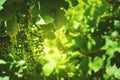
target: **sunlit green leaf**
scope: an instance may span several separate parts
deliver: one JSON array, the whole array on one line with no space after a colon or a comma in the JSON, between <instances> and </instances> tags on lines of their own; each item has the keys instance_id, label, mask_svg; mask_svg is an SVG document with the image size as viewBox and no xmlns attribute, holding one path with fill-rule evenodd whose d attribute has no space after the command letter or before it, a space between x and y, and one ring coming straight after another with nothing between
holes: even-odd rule
<instances>
[{"instance_id":1,"label":"sunlit green leaf","mask_svg":"<svg viewBox=\"0 0 120 80\"><path fill-rule=\"evenodd\" d=\"M117 28L119 28L120 26L120 21L119 20L115 20L114 22L114 26Z\"/></svg>"},{"instance_id":2,"label":"sunlit green leaf","mask_svg":"<svg viewBox=\"0 0 120 80\"><path fill-rule=\"evenodd\" d=\"M0 77L0 80L10 80L9 76L4 76L6 77Z\"/></svg>"},{"instance_id":3,"label":"sunlit green leaf","mask_svg":"<svg viewBox=\"0 0 120 80\"><path fill-rule=\"evenodd\" d=\"M51 16L46 13L42 11L41 10L41 14L40 15L42 19L45 23L46 24L52 23L54 20Z\"/></svg>"},{"instance_id":4,"label":"sunlit green leaf","mask_svg":"<svg viewBox=\"0 0 120 80\"><path fill-rule=\"evenodd\" d=\"M0 10L3 9L2 5L4 4L6 0L0 0Z\"/></svg>"},{"instance_id":5,"label":"sunlit green leaf","mask_svg":"<svg viewBox=\"0 0 120 80\"><path fill-rule=\"evenodd\" d=\"M115 66L107 67L106 72L109 76L115 75L114 74L117 69L118 68L114 65Z\"/></svg>"},{"instance_id":6,"label":"sunlit green leaf","mask_svg":"<svg viewBox=\"0 0 120 80\"><path fill-rule=\"evenodd\" d=\"M45 64L42 69L43 69L44 74L47 76L49 76L54 70L56 66L56 64L53 60L53 63L52 61L50 62Z\"/></svg>"},{"instance_id":7,"label":"sunlit green leaf","mask_svg":"<svg viewBox=\"0 0 120 80\"><path fill-rule=\"evenodd\" d=\"M115 78L120 79L120 69L117 69L114 74Z\"/></svg>"},{"instance_id":8,"label":"sunlit green leaf","mask_svg":"<svg viewBox=\"0 0 120 80\"><path fill-rule=\"evenodd\" d=\"M89 65L91 69L95 72L99 71L102 66L103 66L103 62L104 60L103 59L99 57L95 57L93 61L94 62Z\"/></svg>"},{"instance_id":9,"label":"sunlit green leaf","mask_svg":"<svg viewBox=\"0 0 120 80\"><path fill-rule=\"evenodd\" d=\"M6 61L0 59L0 64L6 64Z\"/></svg>"}]
</instances>

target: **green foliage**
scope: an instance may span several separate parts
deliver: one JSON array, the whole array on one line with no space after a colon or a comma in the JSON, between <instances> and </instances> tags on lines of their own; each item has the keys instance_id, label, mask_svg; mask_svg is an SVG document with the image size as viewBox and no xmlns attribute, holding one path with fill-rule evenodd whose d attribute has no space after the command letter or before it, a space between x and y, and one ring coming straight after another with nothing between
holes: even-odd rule
<instances>
[{"instance_id":1,"label":"green foliage","mask_svg":"<svg viewBox=\"0 0 120 80\"><path fill-rule=\"evenodd\" d=\"M120 54L120 35L119 37L120 31L120 14L119 16L120 11L119 0L62 0L0 0L0 80L120 80L120 59L119 61Z\"/></svg>"},{"instance_id":2,"label":"green foliage","mask_svg":"<svg viewBox=\"0 0 120 80\"><path fill-rule=\"evenodd\" d=\"M0 0L0 10L4 8L2 6L6 0Z\"/></svg>"}]
</instances>

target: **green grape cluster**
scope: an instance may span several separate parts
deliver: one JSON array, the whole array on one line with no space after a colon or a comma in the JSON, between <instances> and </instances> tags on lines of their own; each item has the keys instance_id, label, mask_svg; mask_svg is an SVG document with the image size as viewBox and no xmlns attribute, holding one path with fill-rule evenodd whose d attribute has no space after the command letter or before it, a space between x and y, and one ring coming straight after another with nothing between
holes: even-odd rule
<instances>
[{"instance_id":1,"label":"green grape cluster","mask_svg":"<svg viewBox=\"0 0 120 80\"><path fill-rule=\"evenodd\" d=\"M42 48L43 43L42 45L43 40L41 36L42 32L40 27L36 25L35 26L36 18L37 17L39 16L36 16L32 18L32 12L31 14L32 6L31 1L29 2L30 1L25 1L25 2L22 0L23 1L18 2L20 1L12 1L10 5L9 3L8 6L6 6L9 1L5 2L7 3L3 5L7 7L8 9L2 10L1 13L3 15L2 17L4 21L3 22L3 28L5 28L6 29L2 29L3 34L0 35L6 34L4 35L8 35L9 36L1 37L0 38L0 42L1 40L0 46L3 46L0 48L0 52L1 50L3 54L3 50L4 51L6 51L9 52L7 41L4 45L2 42L3 41L9 40L8 41L12 40L11 41L11 45L13 46L9 47L13 49L10 49L10 52L13 56L14 60L17 61L24 60L25 62L25 66L26 64L27 68L25 72L29 74L31 74L35 73L34 69L35 69L36 64L39 60L43 49ZM13 12L14 13L10 12L10 14L9 16L6 12L8 11L9 13L9 10L12 10ZM9 7L11 6L16 9L12 9L8 8ZM16 3L19 6L16 8L16 5L12 5ZM36 1L32 1L34 5L34 3ZM4 23L7 22L6 24ZM7 52L4 52L4 54L5 53ZM11 39L9 39L10 37ZM3 40L4 38L5 40Z\"/></svg>"},{"instance_id":2,"label":"green grape cluster","mask_svg":"<svg viewBox=\"0 0 120 80\"><path fill-rule=\"evenodd\" d=\"M34 65L38 62L42 52L42 43L43 41L40 35L41 34L40 29L36 29L35 33L32 26L32 28L28 27L27 32L25 29L18 32L18 34L17 34L13 44L14 44L14 54L13 52L14 57L17 61L21 60L25 60L25 63L27 67L27 73L33 74L34 72L35 74L34 70L36 65ZM34 28L36 28L35 26Z\"/></svg>"}]
</instances>

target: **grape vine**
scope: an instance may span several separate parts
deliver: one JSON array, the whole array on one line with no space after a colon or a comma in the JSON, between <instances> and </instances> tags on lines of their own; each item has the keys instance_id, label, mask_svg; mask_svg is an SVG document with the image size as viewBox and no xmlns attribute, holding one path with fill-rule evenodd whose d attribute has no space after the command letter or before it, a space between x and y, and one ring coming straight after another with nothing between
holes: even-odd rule
<instances>
[{"instance_id":1,"label":"grape vine","mask_svg":"<svg viewBox=\"0 0 120 80\"><path fill-rule=\"evenodd\" d=\"M120 11L119 0L62 0L1 0L0 3L0 68L0 79L11 80L120 80L120 66L119 62L120 62L119 58L120 50L120 41L119 43L120 38L119 33L120 35L120 14L119 16Z\"/></svg>"}]
</instances>

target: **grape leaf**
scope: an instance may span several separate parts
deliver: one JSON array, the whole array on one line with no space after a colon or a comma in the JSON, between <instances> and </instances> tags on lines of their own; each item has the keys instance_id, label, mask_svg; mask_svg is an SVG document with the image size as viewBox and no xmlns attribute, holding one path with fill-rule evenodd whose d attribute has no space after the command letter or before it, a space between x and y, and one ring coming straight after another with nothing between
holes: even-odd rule
<instances>
[{"instance_id":1,"label":"grape leaf","mask_svg":"<svg viewBox=\"0 0 120 80\"><path fill-rule=\"evenodd\" d=\"M55 39L56 36L55 36L54 32L50 31L46 32L43 34L44 39L45 38L48 39Z\"/></svg>"},{"instance_id":2,"label":"grape leaf","mask_svg":"<svg viewBox=\"0 0 120 80\"><path fill-rule=\"evenodd\" d=\"M3 76L5 77L0 77L0 80L10 80L9 77L10 76Z\"/></svg>"},{"instance_id":3,"label":"grape leaf","mask_svg":"<svg viewBox=\"0 0 120 80\"><path fill-rule=\"evenodd\" d=\"M89 50L91 53L96 51L99 50L101 50L99 49L105 45L105 39L103 38L99 35L100 36L95 36L91 38L93 39L89 40L88 44L89 44L90 41L90 45L88 45L88 46Z\"/></svg>"},{"instance_id":4,"label":"grape leaf","mask_svg":"<svg viewBox=\"0 0 120 80\"><path fill-rule=\"evenodd\" d=\"M64 11L60 10L58 10L55 12L55 16L54 21L56 27L58 28L66 24L67 23L67 19L66 18L64 15L65 15Z\"/></svg>"},{"instance_id":5,"label":"grape leaf","mask_svg":"<svg viewBox=\"0 0 120 80\"><path fill-rule=\"evenodd\" d=\"M80 48L80 51L84 53L88 52L87 43L86 39L84 37L80 36L76 37L75 39L76 45L75 43L76 47Z\"/></svg>"},{"instance_id":6,"label":"grape leaf","mask_svg":"<svg viewBox=\"0 0 120 80\"><path fill-rule=\"evenodd\" d=\"M44 32L42 36L45 38L50 39L54 39L56 37L54 31L53 32L54 28L54 25L52 23L45 25L41 25L42 27L43 32Z\"/></svg>"},{"instance_id":7,"label":"grape leaf","mask_svg":"<svg viewBox=\"0 0 120 80\"><path fill-rule=\"evenodd\" d=\"M4 4L6 0L0 0L0 10L4 9L3 8L2 5Z\"/></svg>"},{"instance_id":8,"label":"grape leaf","mask_svg":"<svg viewBox=\"0 0 120 80\"><path fill-rule=\"evenodd\" d=\"M114 74L115 78L120 79L120 69L117 69Z\"/></svg>"},{"instance_id":9,"label":"grape leaf","mask_svg":"<svg viewBox=\"0 0 120 80\"><path fill-rule=\"evenodd\" d=\"M41 12L40 15L44 21L45 23L46 24L53 23L54 20L51 16L44 12Z\"/></svg>"},{"instance_id":10,"label":"grape leaf","mask_svg":"<svg viewBox=\"0 0 120 80\"><path fill-rule=\"evenodd\" d=\"M10 36L12 37L16 35L18 31L18 27L17 20L15 15L12 15L12 16L11 20L8 20L7 22L7 26L6 30L7 32L6 33Z\"/></svg>"},{"instance_id":11,"label":"grape leaf","mask_svg":"<svg viewBox=\"0 0 120 80\"><path fill-rule=\"evenodd\" d=\"M115 28L120 28L120 21L118 20L114 20L114 24Z\"/></svg>"},{"instance_id":12,"label":"grape leaf","mask_svg":"<svg viewBox=\"0 0 120 80\"><path fill-rule=\"evenodd\" d=\"M117 71L117 67L114 65L115 66L110 66L106 68L106 73L110 76L114 75L115 71Z\"/></svg>"},{"instance_id":13,"label":"grape leaf","mask_svg":"<svg viewBox=\"0 0 120 80\"><path fill-rule=\"evenodd\" d=\"M53 9L60 9L60 7L62 7L67 8L68 6L68 4L63 0L40 0L41 5L40 3L41 7L41 9L45 12L49 12Z\"/></svg>"},{"instance_id":14,"label":"grape leaf","mask_svg":"<svg viewBox=\"0 0 120 80\"><path fill-rule=\"evenodd\" d=\"M99 71L103 64L104 58L105 57L101 58L97 56L97 57L94 58L93 63L90 63L89 67L95 72Z\"/></svg>"},{"instance_id":15,"label":"grape leaf","mask_svg":"<svg viewBox=\"0 0 120 80\"><path fill-rule=\"evenodd\" d=\"M45 75L48 76L52 73L55 68L56 64L54 61L50 61L52 62L46 63L47 64L43 65L43 68L42 68Z\"/></svg>"},{"instance_id":16,"label":"grape leaf","mask_svg":"<svg viewBox=\"0 0 120 80\"><path fill-rule=\"evenodd\" d=\"M34 17L35 18L36 16L37 18L40 13L40 2L38 1L36 1L33 8L31 12L32 13L32 17Z\"/></svg>"},{"instance_id":17,"label":"grape leaf","mask_svg":"<svg viewBox=\"0 0 120 80\"><path fill-rule=\"evenodd\" d=\"M0 60L0 64L6 64L6 61L5 61L1 59Z\"/></svg>"},{"instance_id":18,"label":"grape leaf","mask_svg":"<svg viewBox=\"0 0 120 80\"><path fill-rule=\"evenodd\" d=\"M85 58L83 58L80 64L80 67L83 73L86 74L88 71L89 67L88 66L89 62L89 58L87 57Z\"/></svg>"}]
</instances>

